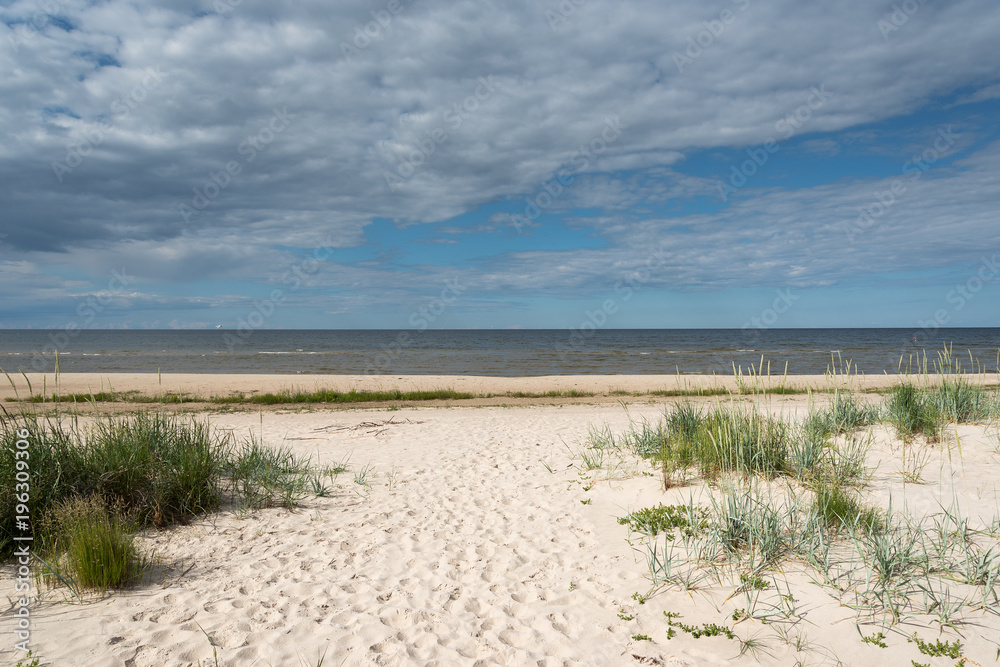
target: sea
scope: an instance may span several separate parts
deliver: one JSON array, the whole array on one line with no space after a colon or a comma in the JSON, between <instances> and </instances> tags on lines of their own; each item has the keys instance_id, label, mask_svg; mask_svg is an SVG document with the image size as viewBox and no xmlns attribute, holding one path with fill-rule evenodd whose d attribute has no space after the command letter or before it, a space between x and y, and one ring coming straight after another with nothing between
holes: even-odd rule
<instances>
[{"instance_id":1,"label":"sea","mask_svg":"<svg viewBox=\"0 0 1000 667\"><path fill-rule=\"evenodd\" d=\"M848 372L870 374L917 372L925 367L932 373L946 354L966 372L1000 372L1000 328L942 328L937 330L880 328L744 329L584 329L443 330L0 330L0 368L9 373L58 371L111 373L126 372L269 374L313 374L534 376L590 374L727 374L750 372L793 375Z\"/></svg>"}]
</instances>

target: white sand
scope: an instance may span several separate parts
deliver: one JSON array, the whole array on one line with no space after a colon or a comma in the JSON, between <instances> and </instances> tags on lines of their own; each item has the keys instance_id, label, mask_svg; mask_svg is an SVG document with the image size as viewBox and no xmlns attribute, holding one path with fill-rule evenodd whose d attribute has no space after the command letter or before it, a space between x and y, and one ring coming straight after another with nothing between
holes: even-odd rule
<instances>
[{"instance_id":1,"label":"white sand","mask_svg":"<svg viewBox=\"0 0 1000 667\"><path fill-rule=\"evenodd\" d=\"M609 480L607 471L585 474L577 454L590 426L608 424L618 433L629 425L623 408L612 405L422 408L224 414L209 416L213 425L243 434L260 431L269 445L287 444L327 465L350 457L351 472L340 476L329 498L307 497L297 512L270 508L241 519L228 512L163 532L151 531L142 543L166 565L150 583L83 604L62 602L64 594L51 590L33 608L33 644L44 665L136 666L213 664L213 650L202 629L214 639L220 665L314 665L325 653L325 665L726 665L781 664L909 665L911 659L943 666L946 661L923 656L904 638L916 631L928 641L939 635L923 616L886 632L888 651L861 643L855 615L792 564L784 568L802 620L791 626L744 621L733 628L739 637L759 636L769 653L740 654L740 643L723 637L695 639L683 632L668 640L664 610L677 611L688 624L712 622L730 626L741 597L725 602L735 586L706 580L697 591L663 590L640 606L631 595L649 590L645 559L627 543L628 531L615 520L633 508L680 501L703 492L700 486L661 492L658 477L640 474ZM963 466L952 472L940 445L932 448L924 475L932 484L905 486L906 503L919 512L935 512L938 497L947 505L953 494L969 514L997 515L1000 462L981 426L960 427ZM903 503L898 446L880 426L870 462L882 462L869 490L874 501ZM966 612L965 655L982 664L993 664L1000 633L1000 618L980 612ZM786 416L804 413L805 397L771 397L769 408ZM644 403L630 407L631 418L657 420L664 405ZM10 612L0 618L7 638L0 659L11 660ZM373 468L367 490L355 484L352 475L366 466ZM804 636L805 652L778 637ZM0 591L13 599L13 584L6 571ZM357 426L392 419L381 427Z\"/></svg>"}]
</instances>

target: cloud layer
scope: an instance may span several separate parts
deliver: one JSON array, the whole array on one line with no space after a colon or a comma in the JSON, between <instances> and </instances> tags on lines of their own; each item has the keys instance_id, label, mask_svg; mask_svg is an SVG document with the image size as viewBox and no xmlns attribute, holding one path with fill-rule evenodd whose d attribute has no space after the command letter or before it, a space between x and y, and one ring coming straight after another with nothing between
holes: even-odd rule
<instances>
[{"instance_id":1,"label":"cloud layer","mask_svg":"<svg viewBox=\"0 0 1000 667\"><path fill-rule=\"evenodd\" d=\"M83 294L101 291L115 269L136 276L114 311L122 321L201 320L204 307L238 312L258 294L289 282L285 275L316 247L333 249L294 297L295 307L363 327L365 308L406 312L453 276L469 284L467 324L477 324L474 305L506 300L515 310L537 298L597 298L656 251L666 253L647 285L664 292L793 286L819 288L892 278L908 285L961 272L997 243L998 148L995 104L1000 95L1000 7L980 2L825 3L749 0L718 2L462 2L392 0L285 4L231 0L157 6L141 2L18 1L0 9L0 147L0 320L7 326L60 326ZM376 242L368 235L378 219L414 233ZM908 160L937 149L934 161L905 173ZM756 155L756 168L739 187L737 172Z\"/></svg>"}]
</instances>

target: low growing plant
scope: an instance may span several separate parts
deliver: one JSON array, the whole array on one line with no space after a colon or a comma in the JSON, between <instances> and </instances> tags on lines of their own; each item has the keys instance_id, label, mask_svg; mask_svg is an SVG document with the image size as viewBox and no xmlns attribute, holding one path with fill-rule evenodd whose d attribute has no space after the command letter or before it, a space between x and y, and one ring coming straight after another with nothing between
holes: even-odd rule
<instances>
[{"instance_id":1,"label":"low growing plant","mask_svg":"<svg viewBox=\"0 0 1000 667\"><path fill-rule=\"evenodd\" d=\"M620 525L628 525L631 530L654 537L664 532L669 540L674 538L673 528L681 529L684 534L689 535L708 527L710 513L707 509L683 505L674 505L666 506L661 504L655 507L639 509L617 520Z\"/></svg>"}]
</instances>

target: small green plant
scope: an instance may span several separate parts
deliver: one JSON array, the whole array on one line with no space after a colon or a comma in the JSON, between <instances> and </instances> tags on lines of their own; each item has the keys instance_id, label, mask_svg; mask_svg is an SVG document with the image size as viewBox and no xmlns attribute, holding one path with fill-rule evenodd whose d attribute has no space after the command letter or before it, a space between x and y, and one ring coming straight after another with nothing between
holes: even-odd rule
<instances>
[{"instance_id":1,"label":"small green plant","mask_svg":"<svg viewBox=\"0 0 1000 667\"><path fill-rule=\"evenodd\" d=\"M583 463L583 469L587 471L594 470L598 470L603 468L608 456L604 448L596 446L591 446L580 451L580 457Z\"/></svg>"},{"instance_id":2,"label":"small green plant","mask_svg":"<svg viewBox=\"0 0 1000 667\"><path fill-rule=\"evenodd\" d=\"M580 503L584 505L590 505L592 501L592 499L588 498L589 499L581 500L580 499Z\"/></svg>"},{"instance_id":3,"label":"small green plant","mask_svg":"<svg viewBox=\"0 0 1000 667\"><path fill-rule=\"evenodd\" d=\"M756 590L765 590L771 586L770 582L768 582L755 575L749 575L741 572L740 577L742 584L741 588Z\"/></svg>"},{"instance_id":4,"label":"small green plant","mask_svg":"<svg viewBox=\"0 0 1000 667\"><path fill-rule=\"evenodd\" d=\"M669 540L674 538L673 528L680 528L684 534L689 536L708 527L710 514L705 508L695 508L685 505L674 505L666 506L661 504L655 507L639 509L617 520L620 525L628 525L631 530L654 537L664 532Z\"/></svg>"},{"instance_id":5,"label":"small green plant","mask_svg":"<svg viewBox=\"0 0 1000 667\"><path fill-rule=\"evenodd\" d=\"M906 640L911 643L916 643L918 650L922 653L931 657L947 657L956 659L961 658L961 642L957 640L953 642L943 642L939 639L932 643L927 642L921 639L915 634Z\"/></svg>"},{"instance_id":6,"label":"small green plant","mask_svg":"<svg viewBox=\"0 0 1000 667\"><path fill-rule=\"evenodd\" d=\"M29 662L25 662L21 660L17 662L15 667L38 667L40 663L39 658L34 658ZM25 655L25 659L32 658L32 651L29 650Z\"/></svg>"},{"instance_id":7,"label":"small green plant","mask_svg":"<svg viewBox=\"0 0 1000 667\"><path fill-rule=\"evenodd\" d=\"M330 477L335 478L340 474L347 472L349 469L349 455L341 461L335 464L326 466L324 473Z\"/></svg>"},{"instance_id":8,"label":"small green plant","mask_svg":"<svg viewBox=\"0 0 1000 667\"><path fill-rule=\"evenodd\" d=\"M630 597L634 600L640 604L644 604L648 598L648 594L643 594L636 592Z\"/></svg>"},{"instance_id":9,"label":"small green plant","mask_svg":"<svg viewBox=\"0 0 1000 667\"><path fill-rule=\"evenodd\" d=\"M725 636L732 640L735 636L729 628L713 623L705 623L700 626L694 626L685 624L677 620L681 614L674 612L668 612L664 611L664 616L668 619L668 624L671 628L675 627L691 634L693 638L697 639L703 637Z\"/></svg>"},{"instance_id":10,"label":"small green plant","mask_svg":"<svg viewBox=\"0 0 1000 667\"><path fill-rule=\"evenodd\" d=\"M862 636L862 641L869 644L883 648L888 648L884 641L885 638L883 632L879 632L871 635L866 636Z\"/></svg>"},{"instance_id":11,"label":"small green plant","mask_svg":"<svg viewBox=\"0 0 1000 667\"><path fill-rule=\"evenodd\" d=\"M310 479L311 493L317 497L325 497L329 495L330 491L329 487L324 483L322 474L314 474Z\"/></svg>"},{"instance_id":12,"label":"small green plant","mask_svg":"<svg viewBox=\"0 0 1000 667\"><path fill-rule=\"evenodd\" d=\"M373 469L371 465L366 465L356 472L354 478L354 483L359 486L367 488L370 484L369 477L370 475L374 476Z\"/></svg>"},{"instance_id":13,"label":"small green plant","mask_svg":"<svg viewBox=\"0 0 1000 667\"><path fill-rule=\"evenodd\" d=\"M652 638L647 635L641 634L634 634L636 635L632 635L632 639L636 641L653 641Z\"/></svg>"},{"instance_id":14,"label":"small green plant","mask_svg":"<svg viewBox=\"0 0 1000 667\"><path fill-rule=\"evenodd\" d=\"M618 613L619 618L624 621L629 621L634 620L635 616L627 613L624 609L620 609Z\"/></svg>"},{"instance_id":15,"label":"small green plant","mask_svg":"<svg viewBox=\"0 0 1000 667\"><path fill-rule=\"evenodd\" d=\"M916 484L925 484L922 474L924 469L928 463L929 454L926 448L915 452L911 450L909 457L905 457L905 451L900 473L906 482Z\"/></svg>"}]
</instances>

